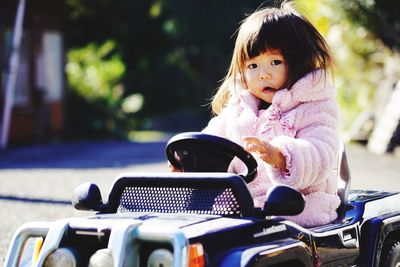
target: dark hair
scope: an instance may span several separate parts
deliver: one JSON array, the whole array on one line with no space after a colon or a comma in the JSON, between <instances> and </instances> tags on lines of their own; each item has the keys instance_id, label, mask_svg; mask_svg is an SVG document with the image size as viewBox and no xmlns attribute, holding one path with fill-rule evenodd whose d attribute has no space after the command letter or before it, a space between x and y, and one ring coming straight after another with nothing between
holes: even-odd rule
<instances>
[{"instance_id":1,"label":"dark hair","mask_svg":"<svg viewBox=\"0 0 400 267\"><path fill-rule=\"evenodd\" d=\"M317 69L328 69L332 63L332 58L327 44L321 35L308 19L298 13L294 8L290 2L283 1L279 7L265 8L257 10L245 19L241 23L236 40L234 50L230 67L224 81L213 99L212 104L214 113L218 114L221 109L227 102L230 96L229 87L236 82L238 74L243 84L247 84L243 75L246 61L261 54L269 49L278 49L284 57L288 68L288 79L285 86L288 90L301 78L306 74Z\"/></svg>"},{"instance_id":2,"label":"dark hair","mask_svg":"<svg viewBox=\"0 0 400 267\"><path fill-rule=\"evenodd\" d=\"M309 20L297 13L287 2L282 8L273 8L256 11L262 14L260 28L254 28L254 34L251 34L246 46L245 58L245 60L255 57L269 49L279 49L285 58L288 69L288 80L286 85L288 89L298 80L307 73L316 69L325 69L331 66L332 60L328 46L322 36Z\"/></svg>"}]
</instances>

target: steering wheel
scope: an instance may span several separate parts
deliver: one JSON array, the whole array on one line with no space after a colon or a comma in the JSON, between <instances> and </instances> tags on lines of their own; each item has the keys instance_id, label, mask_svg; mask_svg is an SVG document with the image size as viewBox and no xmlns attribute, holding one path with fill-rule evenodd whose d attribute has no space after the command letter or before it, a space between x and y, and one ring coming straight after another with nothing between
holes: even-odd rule
<instances>
[{"instance_id":1,"label":"steering wheel","mask_svg":"<svg viewBox=\"0 0 400 267\"><path fill-rule=\"evenodd\" d=\"M176 168L180 169L184 172L227 172L231 161L236 157L240 159L245 165L247 169L247 174L239 174L247 183L251 182L257 176L257 163L253 156L242 148L243 147L231 141L221 137L197 132L188 132L175 135L168 142L166 146L166 156L170 163Z\"/></svg>"}]
</instances>

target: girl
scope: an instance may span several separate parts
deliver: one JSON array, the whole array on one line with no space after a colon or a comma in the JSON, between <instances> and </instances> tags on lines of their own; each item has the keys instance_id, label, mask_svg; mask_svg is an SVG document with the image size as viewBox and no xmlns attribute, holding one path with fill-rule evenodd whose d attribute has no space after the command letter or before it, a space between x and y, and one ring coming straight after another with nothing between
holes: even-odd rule
<instances>
[{"instance_id":1,"label":"girl","mask_svg":"<svg viewBox=\"0 0 400 267\"><path fill-rule=\"evenodd\" d=\"M248 185L256 206L263 206L266 192L274 184L286 184L299 190L304 196L306 202L304 211L296 216L291 216L287 218L307 227L329 223L337 217L336 210L341 202L336 194L337 188L337 179L333 170L336 162L339 145L338 122L338 108L335 99L335 91L332 85L328 71L332 62L327 44L312 24L289 4L285 2L279 7L261 9L252 14L241 23L228 73L212 101L212 109L216 115L202 132L224 137L240 144L248 151L256 155L259 167L256 179ZM246 168L239 162L234 161L231 165L235 172L240 173Z\"/></svg>"}]
</instances>

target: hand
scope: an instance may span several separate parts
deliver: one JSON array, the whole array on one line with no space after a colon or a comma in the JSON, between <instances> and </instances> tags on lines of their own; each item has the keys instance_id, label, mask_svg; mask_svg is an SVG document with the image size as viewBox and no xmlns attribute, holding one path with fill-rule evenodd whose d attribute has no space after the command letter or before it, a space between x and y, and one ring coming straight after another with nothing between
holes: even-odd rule
<instances>
[{"instance_id":1,"label":"hand","mask_svg":"<svg viewBox=\"0 0 400 267\"><path fill-rule=\"evenodd\" d=\"M178 168L174 166L168 161L168 167L171 173L172 172L182 172L182 169Z\"/></svg>"},{"instance_id":2,"label":"hand","mask_svg":"<svg viewBox=\"0 0 400 267\"><path fill-rule=\"evenodd\" d=\"M280 169L284 171L286 171L286 161L279 149L268 143L263 141L256 137L243 137L242 139L244 142L244 148L246 151L255 153L264 161L269 164L279 168Z\"/></svg>"}]
</instances>

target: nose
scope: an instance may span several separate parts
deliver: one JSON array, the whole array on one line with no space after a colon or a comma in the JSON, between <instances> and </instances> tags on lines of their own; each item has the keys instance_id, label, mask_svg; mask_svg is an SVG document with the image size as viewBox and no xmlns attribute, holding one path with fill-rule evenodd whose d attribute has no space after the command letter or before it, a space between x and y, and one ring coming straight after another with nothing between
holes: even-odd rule
<instances>
[{"instance_id":1,"label":"nose","mask_svg":"<svg viewBox=\"0 0 400 267\"><path fill-rule=\"evenodd\" d=\"M264 68L260 70L259 79L262 80L267 80L272 78L272 76L268 69L266 68Z\"/></svg>"}]
</instances>

